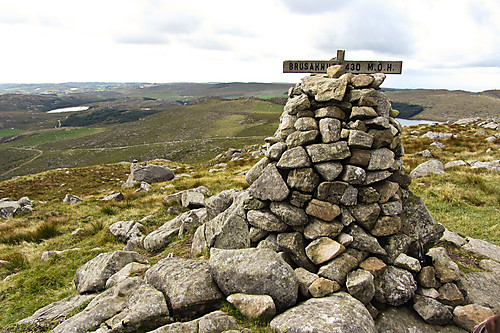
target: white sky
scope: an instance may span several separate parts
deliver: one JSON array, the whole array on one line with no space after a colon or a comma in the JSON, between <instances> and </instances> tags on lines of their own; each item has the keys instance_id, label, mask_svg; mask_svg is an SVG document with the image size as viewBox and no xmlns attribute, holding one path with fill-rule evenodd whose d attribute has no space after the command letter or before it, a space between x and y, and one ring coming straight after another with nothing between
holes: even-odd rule
<instances>
[{"instance_id":1,"label":"white sky","mask_svg":"<svg viewBox=\"0 0 500 333\"><path fill-rule=\"evenodd\" d=\"M500 0L212 0L0 0L0 65L0 83L30 83L92 81L163 82L298 82L305 74L282 74L283 60L327 60L336 56L336 49L346 49L346 60L403 60L403 75L389 75L384 86L398 88L437 88L476 91L500 88Z\"/></svg>"}]
</instances>

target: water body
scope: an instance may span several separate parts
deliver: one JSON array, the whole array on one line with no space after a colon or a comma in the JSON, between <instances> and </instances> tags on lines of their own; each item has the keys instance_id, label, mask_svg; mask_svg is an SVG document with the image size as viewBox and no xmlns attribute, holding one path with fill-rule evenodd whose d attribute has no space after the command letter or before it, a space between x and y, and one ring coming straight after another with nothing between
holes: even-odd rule
<instances>
[{"instance_id":1,"label":"water body","mask_svg":"<svg viewBox=\"0 0 500 333\"><path fill-rule=\"evenodd\" d=\"M396 119L403 127L415 125L426 124L431 124L442 123L437 121L423 120L418 120L408 119L396 118Z\"/></svg>"},{"instance_id":2,"label":"water body","mask_svg":"<svg viewBox=\"0 0 500 333\"><path fill-rule=\"evenodd\" d=\"M73 112L84 111L89 109L89 107L87 106L78 106L74 107L71 107L55 109L53 110L47 111L47 113L58 113Z\"/></svg>"}]
</instances>

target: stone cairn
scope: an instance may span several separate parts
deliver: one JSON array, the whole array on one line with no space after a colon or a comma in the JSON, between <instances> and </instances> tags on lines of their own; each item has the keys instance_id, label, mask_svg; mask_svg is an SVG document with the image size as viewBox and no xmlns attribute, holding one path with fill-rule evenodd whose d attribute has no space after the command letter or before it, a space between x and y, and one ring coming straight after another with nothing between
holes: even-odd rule
<instances>
[{"instance_id":1,"label":"stone cairn","mask_svg":"<svg viewBox=\"0 0 500 333\"><path fill-rule=\"evenodd\" d=\"M463 296L453 282L459 279L458 268L448 257L445 250L426 253L441 237L445 228L434 220L422 200L409 190L410 177L405 174L401 157L405 154L401 138L402 127L395 119L398 112L392 109L389 99L379 88L385 78L384 74L359 74L343 73L341 65L328 68L328 75L309 75L289 90L289 96L280 119L280 124L274 135L266 139L266 155L247 172L246 179L251 187L231 205L240 209L228 209L220 216L199 227L195 235L192 254L199 253L205 246L225 249L250 247L271 248L280 254L295 269L302 299L325 296L342 289L361 301L372 314L377 312L375 304L399 306L415 298L415 308L428 323L443 324L450 322L452 313L448 305L463 304ZM426 290L442 286L450 290L438 301L433 297L415 297L418 286ZM430 314L424 310L430 307L437 309Z\"/></svg>"}]
</instances>

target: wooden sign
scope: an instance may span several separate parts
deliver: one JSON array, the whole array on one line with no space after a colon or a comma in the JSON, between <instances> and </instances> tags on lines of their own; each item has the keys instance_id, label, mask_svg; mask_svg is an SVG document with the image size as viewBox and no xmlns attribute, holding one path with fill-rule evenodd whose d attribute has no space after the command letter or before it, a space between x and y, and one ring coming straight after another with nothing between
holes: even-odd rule
<instances>
[{"instance_id":1,"label":"wooden sign","mask_svg":"<svg viewBox=\"0 0 500 333\"><path fill-rule=\"evenodd\" d=\"M358 74L365 73L402 74L402 61L356 61L344 60L345 54L345 50L337 50L337 57L330 60L287 60L283 62L283 73L326 73L326 69L331 66L338 65L343 65L346 72Z\"/></svg>"}]
</instances>

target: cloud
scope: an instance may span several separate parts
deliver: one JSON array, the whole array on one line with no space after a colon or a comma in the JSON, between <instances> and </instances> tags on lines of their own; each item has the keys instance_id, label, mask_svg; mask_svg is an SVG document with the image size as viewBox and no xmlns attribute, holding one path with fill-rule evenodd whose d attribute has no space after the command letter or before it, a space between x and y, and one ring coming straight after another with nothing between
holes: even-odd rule
<instances>
[{"instance_id":1,"label":"cloud","mask_svg":"<svg viewBox=\"0 0 500 333\"><path fill-rule=\"evenodd\" d=\"M126 34L119 35L114 38L116 42L124 44L151 45L158 45L169 44L169 40L167 36L152 33L150 34L143 33L145 34L136 34L124 35Z\"/></svg>"},{"instance_id":2,"label":"cloud","mask_svg":"<svg viewBox=\"0 0 500 333\"><path fill-rule=\"evenodd\" d=\"M294 13L307 15L312 14L324 14L330 12L334 12L339 10L346 5L350 1L340 0L331 0L327 1L323 0L310 0L306 1L302 0L280 0L285 6L290 11Z\"/></svg>"},{"instance_id":3,"label":"cloud","mask_svg":"<svg viewBox=\"0 0 500 333\"><path fill-rule=\"evenodd\" d=\"M374 51L372 52L398 55L409 55L414 52L416 43L416 37L412 30L412 23L410 17L401 9L389 3L374 3L370 1L358 1L338 13L332 14L324 19L325 24L320 27L313 42L314 46L323 51L333 54L336 49L361 50Z\"/></svg>"},{"instance_id":4,"label":"cloud","mask_svg":"<svg viewBox=\"0 0 500 333\"><path fill-rule=\"evenodd\" d=\"M179 39L189 46L198 49L217 51L229 51L233 49L230 43L227 42L216 36L208 36L199 35L195 36L191 36L184 38Z\"/></svg>"}]
</instances>

